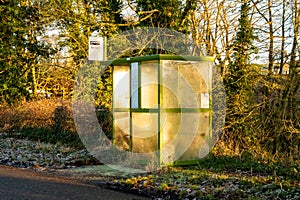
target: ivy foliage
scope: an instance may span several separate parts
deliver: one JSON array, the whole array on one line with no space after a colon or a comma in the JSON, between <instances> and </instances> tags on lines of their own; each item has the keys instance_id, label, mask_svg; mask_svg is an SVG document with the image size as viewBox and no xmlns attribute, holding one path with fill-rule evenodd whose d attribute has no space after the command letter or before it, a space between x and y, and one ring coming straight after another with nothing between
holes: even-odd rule
<instances>
[{"instance_id":1,"label":"ivy foliage","mask_svg":"<svg viewBox=\"0 0 300 200\"><path fill-rule=\"evenodd\" d=\"M239 27L237 32L236 37L233 43L233 48L232 61L229 65L224 81L226 89L227 103L227 115L226 119L227 129L227 136L234 144L234 148L239 148L236 146L243 146L243 148L246 148L252 140L251 135L251 129L246 122L248 120L247 116L251 109L250 106L251 105L250 100L253 95L252 89L253 73L251 76L252 67L250 63L250 57L256 50L253 44L255 38L253 30L249 16L249 4L247 0L243 0L241 4L240 16L239 21Z\"/></svg>"}]
</instances>

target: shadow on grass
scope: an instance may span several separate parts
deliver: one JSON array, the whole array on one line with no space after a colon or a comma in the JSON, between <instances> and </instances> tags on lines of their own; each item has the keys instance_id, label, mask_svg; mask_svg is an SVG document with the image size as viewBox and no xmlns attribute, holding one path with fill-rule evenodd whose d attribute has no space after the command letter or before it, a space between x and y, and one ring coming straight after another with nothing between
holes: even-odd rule
<instances>
[{"instance_id":1,"label":"shadow on grass","mask_svg":"<svg viewBox=\"0 0 300 200\"><path fill-rule=\"evenodd\" d=\"M23 128L17 133L10 134L7 136L12 136L16 138L32 140L37 141L54 144L60 144L73 147L75 148L82 149L85 147L82 143L80 138L77 134L62 130L63 131L58 131L54 129L50 129L38 127L25 127L27 128Z\"/></svg>"},{"instance_id":2,"label":"shadow on grass","mask_svg":"<svg viewBox=\"0 0 300 200\"><path fill-rule=\"evenodd\" d=\"M208 158L199 161L197 165L192 166L184 167L184 169L193 169L197 170L206 169L213 172L234 172L238 173L241 172L248 173L252 175L258 175L267 176L267 175L279 177L283 177L287 178L291 180L300 180L300 167L299 163L291 166L291 165L286 166L282 163L278 162L272 162L260 159L256 159L252 157L247 154L247 156L212 156Z\"/></svg>"}]
</instances>

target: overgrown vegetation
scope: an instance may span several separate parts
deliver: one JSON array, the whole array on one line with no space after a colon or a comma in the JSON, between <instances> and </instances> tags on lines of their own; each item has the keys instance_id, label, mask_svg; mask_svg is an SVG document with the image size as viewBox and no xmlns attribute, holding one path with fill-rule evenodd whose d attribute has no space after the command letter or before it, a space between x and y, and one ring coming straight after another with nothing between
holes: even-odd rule
<instances>
[{"instance_id":1,"label":"overgrown vegetation","mask_svg":"<svg viewBox=\"0 0 300 200\"><path fill-rule=\"evenodd\" d=\"M258 67L251 63L251 56L255 55L258 49L254 46L254 42L258 39L254 32L253 26L251 23L251 18L250 11L252 3L247 0L242 0L240 12L239 25L233 44L233 52L229 64L226 66L227 70L224 75L224 85L226 89L227 106L226 113L226 124L224 128L224 133L221 137L221 141L217 144L218 154L235 156L247 152L257 158L269 160L273 162L280 162L289 165L299 164L300 158L300 118L299 99L300 95L299 84L300 73L299 72L300 62L295 62L295 50L292 49L289 66L289 74L285 75L275 73L273 67L268 68L268 73L263 75ZM296 22L300 15L298 13L294 15ZM293 45L299 44L294 39ZM298 30L298 25L294 24L296 30ZM297 38L298 32L294 34ZM272 56L274 52L269 52ZM226 154L221 153L226 151Z\"/></svg>"}]
</instances>

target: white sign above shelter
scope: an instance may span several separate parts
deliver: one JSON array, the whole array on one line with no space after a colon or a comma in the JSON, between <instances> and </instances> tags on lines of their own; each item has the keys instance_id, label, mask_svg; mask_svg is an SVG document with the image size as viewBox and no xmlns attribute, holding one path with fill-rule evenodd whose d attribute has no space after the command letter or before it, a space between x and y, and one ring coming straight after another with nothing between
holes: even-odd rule
<instances>
[{"instance_id":1,"label":"white sign above shelter","mask_svg":"<svg viewBox=\"0 0 300 200\"><path fill-rule=\"evenodd\" d=\"M89 51L88 60L96 60L101 61L105 60L105 47L104 42L105 44L105 38L103 37L89 37Z\"/></svg>"}]
</instances>

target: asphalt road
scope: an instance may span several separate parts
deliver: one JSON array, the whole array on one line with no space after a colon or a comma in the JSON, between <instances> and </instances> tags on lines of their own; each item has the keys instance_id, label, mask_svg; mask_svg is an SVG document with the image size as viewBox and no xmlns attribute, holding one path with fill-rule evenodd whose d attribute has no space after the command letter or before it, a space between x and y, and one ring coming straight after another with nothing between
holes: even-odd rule
<instances>
[{"instance_id":1,"label":"asphalt road","mask_svg":"<svg viewBox=\"0 0 300 200\"><path fill-rule=\"evenodd\" d=\"M0 165L0 200L69 200L99 200L97 199L106 200L142 200L147 198L119 192L105 189L92 185L81 183L78 180L65 178L43 173L36 172L25 169L21 169L10 167Z\"/></svg>"}]
</instances>

